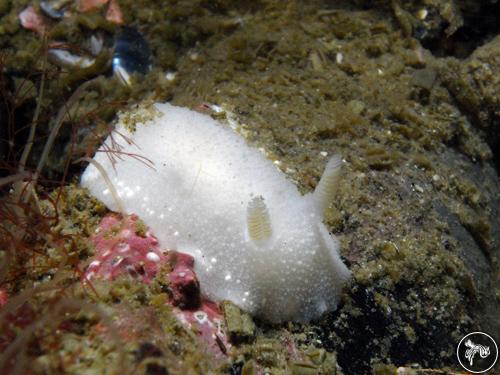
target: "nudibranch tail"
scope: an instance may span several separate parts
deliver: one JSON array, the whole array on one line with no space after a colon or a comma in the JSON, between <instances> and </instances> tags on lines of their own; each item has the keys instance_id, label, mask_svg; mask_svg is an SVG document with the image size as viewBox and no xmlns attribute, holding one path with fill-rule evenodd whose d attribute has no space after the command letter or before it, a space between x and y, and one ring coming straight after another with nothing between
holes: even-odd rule
<instances>
[{"instance_id":1,"label":"nudibranch tail","mask_svg":"<svg viewBox=\"0 0 500 375\"><path fill-rule=\"evenodd\" d=\"M342 164L342 160L340 156L334 154L328 162L326 166L322 176L319 182L314 191L313 196L318 208L323 212L332 202L336 191L338 178L340 174L340 169Z\"/></svg>"},{"instance_id":2,"label":"nudibranch tail","mask_svg":"<svg viewBox=\"0 0 500 375\"><path fill-rule=\"evenodd\" d=\"M262 196L254 197L248 204L247 209L247 227L249 236L253 241L258 242L262 242L267 240L271 237L272 233L271 223L268 211L266 205Z\"/></svg>"}]
</instances>

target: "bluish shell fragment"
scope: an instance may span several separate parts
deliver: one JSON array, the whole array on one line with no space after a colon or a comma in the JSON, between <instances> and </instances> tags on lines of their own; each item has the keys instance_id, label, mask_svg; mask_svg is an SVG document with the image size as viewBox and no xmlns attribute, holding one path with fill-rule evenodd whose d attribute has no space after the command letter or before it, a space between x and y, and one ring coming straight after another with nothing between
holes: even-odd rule
<instances>
[{"instance_id":1,"label":"bluish shell fragment","mask_svg":"<svg viewBox=\"0 0 500 375\"><path fill-rule=\"evenodd\" d=\"M115 35L114 48L114 52L112 62L113 72L124 84L129 85L131 84L130 76L134 73L147 74L151 68L151 51L148 43L144 36L137 30L131 27L124 27Z\"/></svg>"}]
</instances>

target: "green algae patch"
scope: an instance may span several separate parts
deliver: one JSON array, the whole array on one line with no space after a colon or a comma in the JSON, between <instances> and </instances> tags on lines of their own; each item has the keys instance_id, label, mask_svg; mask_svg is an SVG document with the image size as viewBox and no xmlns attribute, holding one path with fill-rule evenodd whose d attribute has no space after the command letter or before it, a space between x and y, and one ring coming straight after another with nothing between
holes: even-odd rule
<instances>
[{"instance_id":1,"label":"green algae patch","mask_svg":"<svg viewBox=\"0 0 500 375\"><path fill-rule=\"evenodd\" d=\"M137 109L131 111L129 110L125 112L119 113L119 118L121 122L125 125L126 129L132 133L135 132L136 127L138 123L144 124L145 122L152 121L161 115L161 112L156 109L153 105L153 102L142 102Z\"/></svg>"}]
</instances>

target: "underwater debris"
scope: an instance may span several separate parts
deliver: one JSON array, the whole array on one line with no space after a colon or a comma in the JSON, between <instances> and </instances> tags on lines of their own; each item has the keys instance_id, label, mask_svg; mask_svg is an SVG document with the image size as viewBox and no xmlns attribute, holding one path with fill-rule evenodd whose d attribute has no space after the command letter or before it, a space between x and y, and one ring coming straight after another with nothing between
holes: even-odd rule
<instances>
[{"instance_id":1,"label":"underwater debris","mask_svg":"<svg viewBox=\"0 0 500 375\"><path fill-rule=\"evenodd\" d=\"M19 16L22 26L38 33L42 35L51 20L57 20L70 17L75 13L88 13L97 11L109 4L105 11L105 18L108 22L119 25L123 23L123 15L117 0L81 0L77 1L65 0L50 0L48 1L41 1L38 8L30 5L21 12ZM34 28L26 27L30 24Z\"/></svg>"},{"instance_id":2,"label":"underwater debris","mask_svg":"<svg viewBox=\"0 0 500 375\"><path fill-rule=\"evenodd\" d=\"M151 70L151 51L147 40L138 30L132 27L124 26L118 29L114 36L112 45L107 45L103 39L102 33L109 32L109 26L96 21L91 21L81 17L76 22L92 30L92 35L88 40L77 47L69 43L58 40L49 40L49 48L48 53L53 63L62 67L84 71L97 75L111 66L114 74L124 86L130 87L132 83L132 73L145 74ZM105 19L112 24L117 25L123 24L123 16L116 0L95 1L91 0L79 1L77 7L71 7L68 1L42 1L39 9L31 5L18 14L21 26L36 33L43 38L47 32L57 29L57 24L53 25L54 21L75 16L73 12L81 12L85 13L92 12L108 4ZM53 32L57 38L66 38L63 26L60 31Z\"/></svg>"},{"instance_id":3,"label":"underwater debris","mask_svg":"<svg viewBox=\"0 0 500 375\"><path fill-rule=\"evenodd\" d=\"M19 15L19 19L22 26L27 29L38 33L39 36L43 36L46 30L46 24L42 16L34 7L30 5L22 11Z\"/></svg>"}]
</instances>

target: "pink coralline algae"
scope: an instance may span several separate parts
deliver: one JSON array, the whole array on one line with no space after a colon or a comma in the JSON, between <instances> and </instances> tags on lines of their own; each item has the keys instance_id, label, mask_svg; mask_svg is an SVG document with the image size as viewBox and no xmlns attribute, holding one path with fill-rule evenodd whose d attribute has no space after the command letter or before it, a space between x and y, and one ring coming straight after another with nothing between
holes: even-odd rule
<instances>
[{"instance_id":1,"label":"pink coralline algae","mask_svg":"<svg viewBox=\"0 0 500 375\"><path fill-rule=\"evenodd\" d=\"M174 307L173 311L176 317L186 326L196 331L208 345L212 352L217 355L226 354L228 350L231 346L227 339L227 337L223 327L224 318L222 313L217 304L209 300L203 299L200 304L196 309L188 310L183 310L177 307Z\"/></svg>"},{"instance_id":2,"label":"pink coralline algae","mask_svg":"<svg viewBox=\"0 0 500 375\"><path fill-rule=\"evenodd\" d=\"M217 355L225 354L230 345L222 328L224 319L222 313L217 304L202 297L200 293L200 285L194 270L194 259L190 255L175 251L163 252L160 248L157 240L151 232L139 219L136 215L125 216L109 215L102 220L96 233L91 239L95 247L96 253L87 268L83 277L85 283L95 279L113 280L122 275L128 275L147 284L151 283L162 265L170 265L171 271L168 275L168 280L170 296L169 303L173 308L174 315L187 327L196 331L207 343L210 349Z\"/></svg>"},{"instance_id":3,"label":"pink coralline algae","mask_svg":"<svg viewBox=\"0 0 500 375\"><path fill-rule=\"evenodd\" d=\"M200 288L199 282L193 270L194 264L194 258L187 254L175 252L169 258L170 263L173 265L173 269L168 275L171 288L172 300L172 304L181 308L195 308L200 305L201 301L199 292Z\"/></svg>"},{"instance_id":4,"label":"pink coralline algae","mask_svg":"<svg viewBox=\"0 0 500 375\"><path fill-rule=\"evenodd\" d=\"M112 280L124 273L127 273L134 277L139 279L147 284L154 278L161 264L165 263L167 258L160 249L156 238L147 230L143 231L142 227L143 225L135 215L127 216L122 219L118 216L107 216L101 222L98 231L91 239L95 246L96 250L96 254L86 271L84 277L88 280L97 277L108 280Z\"/></svg>"}]
</instances>

